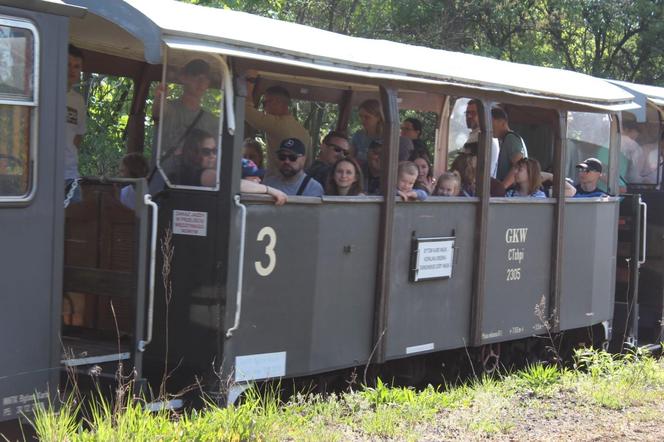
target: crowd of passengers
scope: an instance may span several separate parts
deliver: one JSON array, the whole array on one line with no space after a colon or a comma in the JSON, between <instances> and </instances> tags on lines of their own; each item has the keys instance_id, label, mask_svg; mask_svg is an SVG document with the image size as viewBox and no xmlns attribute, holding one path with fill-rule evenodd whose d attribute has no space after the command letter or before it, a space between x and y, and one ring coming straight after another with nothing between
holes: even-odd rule
<instances>
[{"instance_id":1,"label":"crowd of passengers","mask_svg":"<svg viewBox=\"0 0 664 442\"><path fill-rule=\"evenodd\" d=\"M316 196L330 195L339 196L380 195L383 169L380 163L385 156L383 137L385 120L378 100L372 99L361 102L358 112L362 127L349 138L344 132L330 131L322 140L317 157L313 158L313 144L308 132L290 111L290 95L284 87L272 86L263 94L263 110L256 109L251 98L246 103L246 120L255 129L265 134L265 149L255 138L245 140L242 164L241 192L270 194L278 204L283 204L289 195ZM171 183L188 186L214 186L216 181L218 119L204 109L200 103L210 84L210 66L198 58L185 65L180 76L183 92L179 99L165 101L163 110L154 105L153 117L157 125L163 121L161 165ZM467 141L452 163L449 170L434 178L432 163L427 148L421 139L422 123L419 119L409 118L402 123L398 146L397 185L393 193L404 201L421 201L430 196L476 196L480 101L470 99L465 112L466 124L470 131ZM529 157L524 140L510 128L507 114L501 107L491 109L494 138L491 145L490 190L491 196L543 198L547 196L541 183L553 180L552 174L542 171L538 160ZM576 166L579 171L579 183L575 186L566 181L565 196L592 197L606 195L596 187L602 172L602 164L597 158L589 158ZM247 95L252 98L257 74L250 70L247 76ZM165 89L161 86L156 89L155 103L160 101Z\"/></svg>"}]
</instances>

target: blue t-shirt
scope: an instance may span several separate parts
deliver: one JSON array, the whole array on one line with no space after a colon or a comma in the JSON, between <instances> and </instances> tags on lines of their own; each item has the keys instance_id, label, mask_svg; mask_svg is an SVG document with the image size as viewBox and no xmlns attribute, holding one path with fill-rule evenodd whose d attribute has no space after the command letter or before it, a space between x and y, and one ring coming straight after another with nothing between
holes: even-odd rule
<instances>
[{"instance_id":1,"label":"blue t-shirt","mask_svg":"<svg viewBox=\"0 0 664 442\"><path fill-rule=\"evenodd\" d=\"M303 171L290 179L285 179L281 174L277 174L269 176L264 179L263 184L280 190L288 195L296 195L303 181L307 175ZM324 194L323 188L319 182L312 178L311 178L302 192L301 196L312 196L319 197Z\"/></svg>"},{"instance_id":2,"label":"blue t-shirt","mask_svg":"<svg viewBox=\"0 0 664 442\"><path fill-rule=\"evenodd\" d=\"M578 186L575 186L577 192L574 196L574 198L585 198L602 197L607 196L607 194L599 189L597 188L591 191L584 191L579 184Z\"/></svg>"},{"instance_id":3,"label":"blue t-shirt","mask_svg":"<svg viewBox=\"0 0 664 442\"><path fill-rule=\"evenodd\" d=\"M505 196L508 197L529 197L542 198L546 198L546 194L540 189L538 189L529 195L528 196L520 195L517 190L518 189L513 188L506 190Z\"/></svg>"},{"instance_id":4,"label":"blue t-shirt","mask_svg":"<svg viewBox=\"0 0 664 442\"><path fill-rule=\"evenodd\" d=\"M428 195L428 193L422 189L414 188L411 190L414 191L416 193L418 202L419 201L423 201L427 199ZM398 196L398 190L399 192L398 188L396 191L396 195Z\"/></svg>"}]
</instances>

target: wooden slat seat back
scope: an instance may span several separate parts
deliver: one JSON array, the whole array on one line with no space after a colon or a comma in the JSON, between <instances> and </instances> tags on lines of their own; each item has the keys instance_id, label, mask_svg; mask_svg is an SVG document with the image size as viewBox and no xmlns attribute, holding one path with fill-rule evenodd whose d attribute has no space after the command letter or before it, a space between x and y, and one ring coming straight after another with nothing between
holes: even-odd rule
<instances>
[{"instance_id":1,"label":"wooden slat seat back","mask_svg":"<svg viewBox=\"0 0 664 442\"><path fill-rule=\"evenodd\" d=\"M120 204L117 187L111 184L82 183L83 199L81 203L71 205L66 209L64 289L65 295L70 292L84 294L85 298L84 326L105 331L116 331L115 320L121 333L131 332L133 297L135 293L135 218L134 211Z\"/></svg>"}]
</instances>

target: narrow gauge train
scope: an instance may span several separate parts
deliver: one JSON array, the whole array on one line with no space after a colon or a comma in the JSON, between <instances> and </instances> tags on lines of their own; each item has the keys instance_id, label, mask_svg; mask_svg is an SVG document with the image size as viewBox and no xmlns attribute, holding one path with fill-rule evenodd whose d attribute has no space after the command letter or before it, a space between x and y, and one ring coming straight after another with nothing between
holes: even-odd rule
<instances>
[{"instance_id":1,"label":"narrow gauge train","mask_svg":"<svg viewBox=\"0 0 664 442\"><path fill-rule=\"evenodd\" d=\"M609 341L614 320L614 299L630 307L636 300L634 283L616 298L616 266L621 198L564 199L565 174L588 148L606 161L606 188L613 196L619 192L620 112L638 108L632 93L608 82L580 74L389 42L360 39L241 13L167 1L49 0L38 1L0 0L0 132L1 307L0 420L14 419L54 392L66 370L84 372L97 365L96 375L113 377L118 360L134 370L140 382L160 383L164 371L171 373L172 389L200 379L209 393L218 388L218 379L228 379L236 393L247 382L282 377L290 378L462 348L496 358L528 351L528 338L552 331L586 336L590 327L596 342ZM294 100L337 107L336 129L347 130L357 104L369 98L379 99L385 118L382 161L383 195L391 195L395 186L400 109L436 115L435 170L440 173L468 136L462 117L469 97L481 100L477 197L441 198L406 204L389 197L291 197L285 206L275 207L267 196L239 194L246 103L274 84L286 88ZM202 59L210 66L211 85L203 103L219 119L217 177L213 187L181 186L168 181L161 163L173 147L161 144L169 121L160 120L153 147L156 173L166 184L149 199L146 179L87 178L81 181L82 201L63 208L67 44L84 49L84 71L128 78L133 82L133 99L127 127L127 151L143 151L147 103L153 83L164 82L171 100L181 92L179 71L191 60ZM508 112L512 126L524 137L531 155L555 175L550 199L490 198L491 107L499 104ZM638 262L641 207L629 199L622 203L634 235L625 239L628 262ZM136 185L135 211L118 203L118 186ZM247 97L246 71L259 71L254 96ZM650 321L660 328L662 288L650 293L660 309ZM636 321L633 309L623 308L624 317ZM77 305L85 310L81 317L72 314Z\"/></svg>"}]
</instances>

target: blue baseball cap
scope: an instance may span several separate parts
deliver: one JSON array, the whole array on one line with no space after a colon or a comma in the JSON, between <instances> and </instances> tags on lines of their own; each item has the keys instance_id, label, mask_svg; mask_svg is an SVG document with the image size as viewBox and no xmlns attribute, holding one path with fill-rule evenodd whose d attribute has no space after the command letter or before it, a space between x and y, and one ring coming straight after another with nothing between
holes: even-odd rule
<instances>
[{"instance_id":1,"label":"blue baseball cap","mask_svg":"<svg viewBox=\"0 0 664 442\"><path fill-rule=\"evenodd\" d=\"M287 138L281 142L277 152L282 151L288 151L301 156L306 154L304 143L300 140L296 138Z\"/></svg>"}]
</instances>

